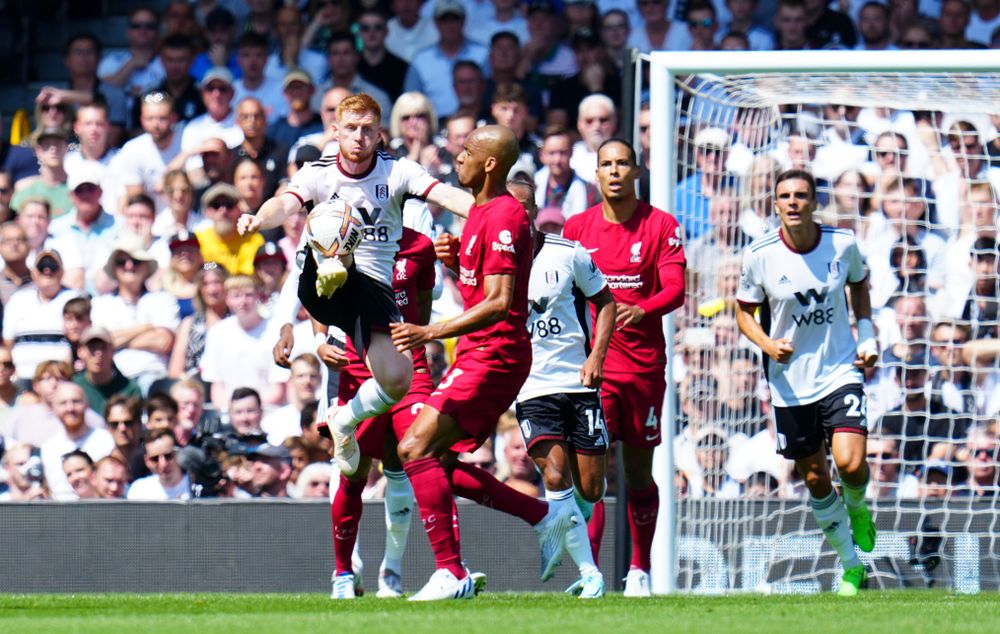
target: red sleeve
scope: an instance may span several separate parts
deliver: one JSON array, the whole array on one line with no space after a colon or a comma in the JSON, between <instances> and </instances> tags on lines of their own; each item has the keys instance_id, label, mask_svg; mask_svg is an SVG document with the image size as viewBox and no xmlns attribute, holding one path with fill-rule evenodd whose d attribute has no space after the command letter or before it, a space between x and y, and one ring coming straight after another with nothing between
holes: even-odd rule
<instances>
[{"instance_id":1,"label":"red sleeve","mask_svg":"<svg viewBox=\"0 0 1000 634\"><path fill-rule=\"evenodd\" d=\"M562 235L562 237L568 240L580 241L579 238L579 233L577 230L577 225L580 224L576 219L577 215L568 219L564 225Z\"/></svg>"},{"instance_id":2,"label":"red sleeve","mask_svg":"<svg viewBox=\"0 0 1000 634\"><path fill-rule=\"evenodd\" d=\"M436 257L433 242L425 236L421 235L419 243L420 269L418 273L417 286L418 291L426 291L434 288L436 280L436 273L435 269Z\"/></svg>"},{"instance_id":3,"label":"red sleeve","mask_svg":"<svg viewBox=\"0 0 1000 634\"><path fill-rule=\"evenodd\" d=\"M651 297L638 304L647 314L662 315L669 313L683 305L685 292L685 257L683 249L683 232L676 220L667 214L668 221L662 224L659 239L660 247L657 262L657 287L662 289Z\"/></svg>"},{"instance_id":4,"label":"red sleeve","mask_svg":"<svg viewBox=\"0 0 1000 634\"><path fill-rule=\"evenodd\" d=\"M512 214L505 212L498 213L494 212L484 224L482 235L483 242L481 247L484 251L482 267L482 275L516 274L518 266L518 251L528 248L524 235L526 226L526 215L523 223L515 220Z\"/></svg>"}]
</instances>

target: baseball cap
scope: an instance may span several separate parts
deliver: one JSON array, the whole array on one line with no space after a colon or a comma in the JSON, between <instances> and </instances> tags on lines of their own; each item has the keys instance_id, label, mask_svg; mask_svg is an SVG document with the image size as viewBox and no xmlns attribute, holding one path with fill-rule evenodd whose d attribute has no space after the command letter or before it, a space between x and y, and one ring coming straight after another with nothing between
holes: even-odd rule
<instances>
[{"instance_id":1,"label":"baseball cap","mask_svg":"<svg viewBox=\"0 0 1000 634\"><path fill-rule=\"evenodd\" d=\"M525 175L529 180L533 180L536 172L536 170L533 159L528 155L522 155L511 168L508 173L507 179L508 181L512 180L520 174Z\"/></svg>"},{"instance_id":2,"label":"baseball cap","mask_svg":"<svg viewBox=\"0 0 1000 634\"><path fill-rule=\"evenodd\" d=\"M211 68L205 73L198 85L203 88L208 85L211 81L220 81L231 87L234 81L233 74L228 68L216 66Z\"/></svg>"},{"instance_id":3,"label":"baseball cap","mask_svg":"<svg viewBox=\"0 0 1000 634\"><path fill-rule=\"evenodd\" d=\"M57 251L49 249L44 249L38 252L35 259L35 270L41 270L48 267L51 270L61 270L63 265L61 257Z\"/></svg>"},{"instance_id":4,"label":"baseball cap","mask_svg":"<svg viewBox=\"0 0 1000 634\"><path fill-rule=\"evenodd\" d=\"M283 446L264 443L252 449L248 454L251 460L259 457L280 459L284 461L288 461L292 458L289 450Z\"/></svg>"},{"instance_id":5,"label":"baseball cap","mask_svg":"<svg viewBox=\"0 0 1000 634\"><path fill-rule=\"evenodd\" d=\"M285 75L282 82L282 89L286 89L290 84L297 81L312 86L313 82L311 77L308 72L300 68L296 68L288 71Z\"/></svg>"},{"instance_id":6,"label":"baseball cap","mask_svg":"<svg viewBox=\"0 0 1000 634\"><path fill-rule=\"evenodd\" d=\"M711 445L716 446L724 446L728 444L728 435L724 429L716 425L706 425L698 429L696 436L696 444L701 445L707 440L712 437L718 438L717 442L712 442Z\"/></svg>"},{"instance_id":7,"label":"baseball cap","mask_svg":"<svg viewBox=\"0 0 1000 634\"><path fill-rule=\"evenodd\" d=\"M99 165L89 161L85 161L68 173L67 182L67 186L70 191L74 191L83 184L93 184L100 188L104 170Z\"/></svg>"},{"instance_id":8,"label":"baseball cap","mask_svg":"<svg viewBox=\"0 0 1000 634\"><path fill-rule=\"evenodd\" d=\"M731 143L730 135L723 129L718 127L709 127L701 130L695 135L694 144L697 148L728 149Z\"/></svg>"},{"instance_id":9,"label":"baseball cap","mask_svg":"<svg viewBox=\"0 0 1000 634\"><path fill-rule=\"evenodd\" d=\"M113 345L113 340L109 331L103 327L91 326L83 331L80 338L81 343L85 344L93 340L100 340L110 345Z\"/></svg>"},{"instance_id":10,"label":"baseball cap","mask_svg":"<svg viewBox=\"0 0 1000 634\"><path fill-rule=\"evenodd\" d=\"M37 129L31 134L30 141L33 146L38 145L43 139L50 138L55 138L63 140L68 140L68 133L65 129L58 127L49 127Z\"/></svg>"},{"instance_id":11,"label":"baseball cap","mask_svg":"<svg viewBox=\"0 0 1000 634\"><path fill-rule=\"evenodd\" d=\"M217 183L204 192L201 198L201 207L203 210L209 207L212 202L222 197L228 197L238 201L243 199L239 192L234 186L227 183Z\"/></svg>"},{"instance_id":12,"label":"baseball cap","mask_svg":"<svg viewBox=\"0 0 1000 634\"><path fill-rule=\"evenodd\" d=\"M194 233L184 230L182 230L170 238L168 245L171 250L186 245L192 245L200 249L200 241Z\"/></svg>"},{"instance_id":13,"label":"baseball cap","mask_svg":"<svg viewBox=\"0 0 1000 634\"><path fill-rule=\"evenodd\" d=\"M565 219L561 210L557 207L547 207L540 210L535 220L535 226L538 230L543 226L549 224L555 224L561 227L565 224Z\"/></svg>"},{"instance_id":14,"label":"baseball cap","mask_svg":"<svg viewBox=\"0 0 1000 634\"><path fill-rule=\"evenodd\" d=\"M600 37L594 31L589 28L584 27L577 30L573 35L571 41L571 47L575 49L579 46L583 46L596 47L601 45Z\"/></svg>"},{"instance_id":15,"label":"baseball cap","mask_svg":"<svg viewBox=\"0 0 1000 634\"><path fill-rule=\"evenodd\" d=\"M287 266L287 260L282 250L273 242L265 242L257 251L254 258L254 264L269 259L279 260L284 266Z\"/></svg>"},{"instance_id":16,"label":"baseball cap","mask_svg":"<svg viewBox=\"0 0 1000 634\"><path fill-rule=\"evenodd\" d=\"M952 465L946 461L938 459L930 460L926 462L920 471L921 476L926 476L932 471L937 471L950 478L953 470Z\"/></svg>"},{"instance_id":17,"label":"baseball cap","mask_svg":"<svg viewBox=\"0 0 1000 634\"><path fill-rule=\"evenodd\" d=\"M466 16L466 9L464 4L459 0L436 0L433 14L435 18L439 18L445 15L457 15L462 17Z\"/></svg>"}]
</instances>

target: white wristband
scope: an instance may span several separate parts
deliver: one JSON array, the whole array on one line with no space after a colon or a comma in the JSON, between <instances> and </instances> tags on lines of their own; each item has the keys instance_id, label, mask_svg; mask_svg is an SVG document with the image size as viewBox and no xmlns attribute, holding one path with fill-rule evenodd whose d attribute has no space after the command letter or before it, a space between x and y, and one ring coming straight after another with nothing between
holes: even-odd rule
<instances>
[{"instance_id":1,"label":"white wristband","mask_svg":"<svg viewBox=\"0 0 1000 634\"><path fill-rule=\"evenodd\" d=\"M319 347L324 344L328 343L328 338L326 333L318 332L314 334L314 351L318 354Z\"/></svg>"},{"instance_id":2,"label":"white wristband","mask_svg":"<svg viewBox=\"0 0 1000 634\"><path fill-rule=\"evenodd\" d=\"M873 323L870 319L860 319L857 323L858 336L857 339L857 352L863 356L867 357L878 354L877 342L875 341Z\"/></svg>"}]
</instances>

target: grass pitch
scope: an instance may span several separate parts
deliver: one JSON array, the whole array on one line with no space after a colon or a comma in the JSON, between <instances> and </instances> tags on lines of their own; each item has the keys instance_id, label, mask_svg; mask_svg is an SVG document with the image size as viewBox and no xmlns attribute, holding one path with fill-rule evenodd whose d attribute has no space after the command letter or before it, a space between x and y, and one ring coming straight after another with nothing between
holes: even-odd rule
<instances>
[{"instance_id":1,"label":"grass pitch","mask_svg":"<svg viewBox=\"0 0 1000 634\"><path fill-rule=\"evenodd\" d=\"M190 634L270 632L326 632L372 634L392 632L445 634L483 632L566 634L625 634L631 632L764 633L835 634L1000 632L1000 595L994 593L966 596L927 591L866 592L856 600L845 600L831 595L793 596L657 597L640 601L612 594L601 600L587 602L556 594L484 594L471 601L419 604L366 597L350 602L333 602L326 595L180 594L158 595L105 594L83 595L0 595L0 632L20 633L177 633Z\"/></svg>"}]
</instances>

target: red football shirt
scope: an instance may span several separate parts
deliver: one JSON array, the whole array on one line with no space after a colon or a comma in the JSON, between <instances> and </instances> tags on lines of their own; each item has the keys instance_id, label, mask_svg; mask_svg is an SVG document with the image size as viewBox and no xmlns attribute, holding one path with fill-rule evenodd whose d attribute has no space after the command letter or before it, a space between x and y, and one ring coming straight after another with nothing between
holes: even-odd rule
<instances>
[{"instance_id":1,"label":"red football shirt","mask_svg":"<svg viewBox=\"0 0 1000 634\"><path fill-rule=\"evenodd\" d=\"M418 299L421 292L432 290L435 284L435 268L436 257L433 243L426 235L404 226L395 259L392 284L396 303L405 322L419 324L420 310ZM370 374L365 364L361 361L349 340L345 349L351 361L342 371L361 380L368 378ZM412 350L414 367L427 367L425 347L421 346Z\"/></svg>"},{"instance_id":2,"label":"red football shirt","mask_svg":"<svg viewBox=\"0 0 1000 634\"><path fill-rule=\"evenodd\" d=\"M513 298L509 313L505 319L462 337L457 352L472 347L487 347L495 351L497 360L523 362L525 347L529 352L526 362L530 363L530 340L526 326L528 289L532 258L532 241L527 213L522 205L508 193L494 199L481 206L473 204L461 236L459 255L459 286L465 311L484 300L484 278L489 275L508 274L515 276Z\"/></svg>"},{"instance_id":3,"label":"red football shirt","mask_svg":"<svg viewBox=\"0 0 1000 634\"><path fill-rule=\"evenodd\" d=\"M648 310L645 303L665 288L664 270L673 264L685 265L681 227L672 215L640 201L634 214L627 222L620 224L607 221L604 217L601 203L568 219L563 230L563 237L580 242L587 250L606 278L616 302L640 306L647 310L647 315L637 324L613 332L604 368L609 373L662 371L665 364L665 341L661 322L662 310ZM684 294L681 276L681 298Z\"/></svg>"}]
</instances>

